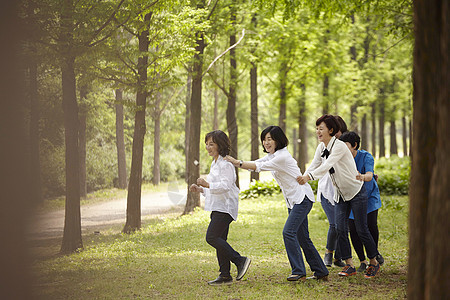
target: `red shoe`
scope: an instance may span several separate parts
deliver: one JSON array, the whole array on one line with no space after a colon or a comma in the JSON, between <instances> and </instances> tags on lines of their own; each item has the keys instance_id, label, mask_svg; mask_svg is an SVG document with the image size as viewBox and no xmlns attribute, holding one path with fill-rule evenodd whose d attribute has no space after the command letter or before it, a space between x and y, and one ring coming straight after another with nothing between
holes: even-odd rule
<instances>
[{"instance_id":1,"label":"red shoe","mask_svg":"<svg viewBox=\"0 0 450 300\"><path fill-rule=\"evenodd\" d=\"M348 263L342 270L342 271L338 273L339 276L348 277L348 276L352 276L357 274L356 269L355 267L351 267Z\"/></svg>"}]
</instances>

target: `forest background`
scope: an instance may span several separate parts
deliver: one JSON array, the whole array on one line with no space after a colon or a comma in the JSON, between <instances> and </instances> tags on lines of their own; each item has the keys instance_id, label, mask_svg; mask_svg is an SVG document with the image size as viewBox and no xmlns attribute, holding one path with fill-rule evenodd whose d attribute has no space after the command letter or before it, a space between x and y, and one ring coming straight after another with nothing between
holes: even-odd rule
<instances>
[{"instance_id":1,"label":"forest background","mask_svg":"<svg viewBox=\"0 0 450 300\"><path fill-rule=\"evenodd\" d=\"M251 125L264 118L264 112L255 110L267 103L267 117L286 127L288 133L299 124L299 137L307 136L309 119L326 112L339 113L350 122L352 130L360 124L361 134L367 142L378 135L379 145L372 143L377 156L385 156L383 125L374 134L376 126L371 126L371 138L366 137L367 121L379 118L381 124L396 122L386 121L386 109L397 97L375 104L375 113L364 114L366 102L340 102L344 97L370 99L368 90L384 100L401 91L410 94L411 89L398 87L412 84L398 74L363 77L365 66L376 61L371 70L376 74L387 66L395 73L404 65L387 63L400 48L407 51L395 57L409 60L414 39L413 142L409 143L413 152L410 197L410 249L409 296L420 298L424 294L446 293L442 280L445 270L439 262L448 251L443 235L448 228L448 205L442 205L448 184L448 142L437 129L445 127L448 114L448 57L449 15L448 2L415 0L411 1L255 1L251 3L234 1L164 2L119 1L99 2L66 0L61 2L47 1L5 1L1 3L2 26L0 38L4 43L2 49L2 117L1 136L5 143L1 148L3 204L1 221L4 231L2 253L6 287L15 287L26 280L20 266L24 265L23 231L28 209L50 195L54 188L44 189L46 159L57 162L57 153L64 156L65 170L59 172L65 180L66 218L62 252L71 252L82 247L79 210L80 198L87 187L84 169L84 146L94 139L90 135L102 126L93 126L86 132L83 126L86 114L86 129L93 119L106 116L105 99L110 103L113 94L97 87L107 87L116 91L114 105L120 117L121 107L125 106L125 123L134 122L130 161L126 162L125 133L120 147L121 117L117 118L118 170L130 165L125 177L118 175L118 186L128 182L127 223L123 232L132 232L140 227L139 206L144 149L152 128L155 141L162 141L159 134L161 112L182 106L173 105L181 96L186 81L185 130L186 179L190 183L205 167L200 155L201 134L207 131L200 121L207 119L205 94L214 95L215 85L226 95L226 105L217 101L217 127L224 125L218 108L225 107L226 125L236 154L245 157L244 125L249 116L239 117L245 107L247 87L250 81L250 114L254 117ZM380 32L374 52L365 59L365 39L358 38L358 24L372 23L369 33ZM158 175L158 143L154 142L152 174ZM307 155L303 149L314 139L300 138L297 155ZM260 122L252 130L251 145L257 145L257 133L265 124ZM83 104L98 104L99 113L89 116ZM185 212L191 211L199 202L191 194ZM300 23L300 30L283 39L284 32ZM300 37L295 51L282 52L291 48L287 42ZM414 262L426 259L425 274L413 271L422 267ZM232 48L207 69L211 62L228 47ZM54 139L45 139L50 127L55 133ZM93 145L107 145L102 136ZM315 33L319 38L310 40L303 37ZM102 185L93 180L92 191ZM295 57L296 66L284 57ZM407 129L407 113L401 128ZM361 87L369 88L363 93L355 92ZM326 62L312 58L333 58ZM403 109L397 108L392 110L401 115ZM151 179L157 184L159 177L153 175ZM415 34L411 35L413 16ZM53 108L54 117L46 118ZM104 93L107 97L91 97ZM298 115L293 117L297 103ZM396 143L389 142L393 151ZM64 155L61 149L64 136Z\"/></svg>"}]
</instances>

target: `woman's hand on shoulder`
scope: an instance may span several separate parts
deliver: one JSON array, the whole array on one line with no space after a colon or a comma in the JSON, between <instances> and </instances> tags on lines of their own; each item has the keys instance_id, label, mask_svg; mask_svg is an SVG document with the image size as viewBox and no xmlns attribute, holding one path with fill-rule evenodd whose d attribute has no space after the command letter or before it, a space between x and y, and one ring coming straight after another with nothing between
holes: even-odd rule
<instances>
[{"instance_id":1,"label":"woman's hand on shoulder","mask_svg":"<svg viewBox=\"0 0 450 300\"><path fill-rule=\"evenodd\" d=\"M240 162L236 159L230 156L231 155L226 155L224 159L227 161L232 163L235 167L239 166Z\"/></svg>"}]
</instances>

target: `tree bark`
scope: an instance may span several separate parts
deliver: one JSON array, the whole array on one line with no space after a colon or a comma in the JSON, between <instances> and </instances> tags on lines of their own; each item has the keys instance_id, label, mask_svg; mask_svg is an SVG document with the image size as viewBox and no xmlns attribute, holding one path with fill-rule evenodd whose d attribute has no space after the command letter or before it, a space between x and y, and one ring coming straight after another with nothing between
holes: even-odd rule
<instances>
[{"instance_id":1,"label":"tree bark","mask_svg":"<svg viewBox=\"0 0 450 300\"><path fill-rule=\"evenodd\" d=\"M257 66L255 62L251 62L250 76L251 98L251 160L253 161L259 158L259 151L260 143L259 139L258 120L258 102L257 79ZM251 172L250 181L259 180L259 172ZM255 23L256 21L251 20Z\"/></svg>"},{"instance_id":2,"label":"tree bark","mask_svg":"<svg viewBox=\"0 0 450 300\"><path fill-rule=\"evenodd\" d=\"M386 156L385 151L385 139L384 135L385 115L385 102L384 104L385 98L384 89L380 89L379 108L379 157L384 157Z\"/></svg>"},{"instance_id":3,"label":"tree bark","mask_svg":"<svg viewBox=\"0 0 450 300\"><path fill-rule=\"evenodd\" d=\"M238 127L236 117L236 103L237 97L236 93L237 85L237 66L235 48L230 49L230 78L227 109L226 111L227 127L231 144L230 155L233 157L238 157ZM233 2L231 9L231 25L234 27L236 22L235 3ZM230 47L236 43L236 36L234 28L229 38ZM236 184L239 188L239 175L238 168L236 168Z\"/></svg>"},{"instance_id":4,"label":"tree bark","mask_svg":"<svg viewBox=\"0 0 450 300\"><path fill-rule=\"evenodd\" d=\"M367 119L367 115L365 112L361 121L361 149L369 150L368 149L368 132Z\"/></svg>"},{"instance_id":5,"label":"tree bark","mask_svg":"<svg viewBox=\"0 0 450 300\"><path fill-rule=\"evenodd\" d=\"M65 159L66 191L64 231L61 249L61 253L71 253L83 248L81 233L80 193L79 161L78 142L78 108L76 95L75 58L71 51L73 44L73 0L65 0L62 4L61 46L62 60L61 66L62 78L62 102L64 114L65 138Z\"/></svg>"},{"instance_id":6,"label":"tree bark","mask_svg":"<svg viewBox=\"0 0 450 300\"><path fill-rule=\"evenodd\" d=\"M115 106L116 116L116 142L118 165L118 189L127 189L127 180L126 161L126 157L124 137L124 114L122 100L123 102L123 91L120 89L116 89L115 93L116 95L116 102Z\"/></svg>"},{"instance_id":7,"label":"tree bark","mask_svg":"<svg viewBox=\"0 0 450 300\"><path fill-rule=\"evenodd\" d=\"M79 119L79 156L80 162L79 160L80 166L79 165L80 173L80 198L86 198L87 194L87 182L86 159L86 138L87 116L87 106L85 102L87 98L88 90L87 86L83 85L80 89L80 96Z\"/></svg>"},{"instance_id":8,"label":"tree bark","mask_svg":"<svg viewBox=\"0 0 450 300\"><path fill-rule=\"evenodd\" d=\"M306 162L308 161L307 144L307 126L306 103L306 86L302 82L301 87L302 93L299 99L299 115L298 119L299 125L299 136L298 141L293 141L299 143L298 160L297 158L299 168L304 173L306 169Z\"/></svg>"},{"instance_id":9,"label":"tree bark","mask_svg":"<svg viewBox=\"0 0 450 300\"><path fill-rule=\"evenodd\" d=\"M323 114L329 114L329 101L328 97L329 93L329 78L328 74L324 74L323 87L323 94L322 92L323 97L323 101L322 105L323 109L322 110Z\"/></svg>"},{"instance_id":10,"label":"tree bark","mask_svg":"<svg viewBox=\"0 0 450 300\"><path fill-rule=\"evenodd\" d=\"M0 278L0 294L3 299L34 299L31 275L31 262L26 241L26 231L30 224L31 209L36 203L31 200L37 198L29 187L32 183L27 149L29 145L26 137L29 129L25 127L26 95L23 93L25 89L23 74L21 70L23 59L21 55L23 43L25 36L19 17L19 10L20 2L13 0L0 1L0 18L3 24L0 28L0 83L0 101L1 105L0 114L0 136L1 140L0 155L0 189L2 193L0 200L0 234L2 238L2 244L0 248L0 263L1 267Z\"/></svg>"},{"instance_id":11,"label":"tree bark","mask_svg":"<svg viewBox=\"0 0 450 300\"><path fill-rule=\"evenodd\" d=\"M188 187L187 198L185 208L183 214L187 214L193 211L195 207L200 206L200 195L197 193L192 193L189 189L190 186L195 183L200 176L199 166L200 162L200 153L199 149L201 128L201 113L202 91L203 54L206 45L204 39L203 33L198 32L197 35L196 53L193 60L192 89L189 111L189 142L187 163L188 175L187 179Z\"/></svg>"},{"instance_id":12,"label":"tree bark","mask_svg":"<svg viewBox=\"0 0 450 300\"><path fill-rule=\"evenodd\" d=\"M376 119L377 121L376 114L376 102L373 102L372 105L372 114L371 125L372 133L371 137L372 149L372 153L373 157L376 157L377 151L376 144Z\"/></svg>"},{"instance_id":13,"label":"tree bark","mask_svg":"<svg viewBox=\"0 0 450 300\"><path fill-rule=\"evenodd\" d=\"M30 108L30 144L31 166L31 189L34 196L33 202L38 203L43 203L41 174L40 157L39 118L40 120L38 85L37 75L38 69L37 63L34 57L31 57L29 65L29 86Z\"/></svg>"},{"instance_id":14,"label":"tree bark","mask_svg":"<svg viewBox=\"0 0 450 300\"><path fill-rule=\"evenodd\" d=\"M190 123L190 107L192 88L192 78L191 74L192 70L191 71L189 67L188 72L186 88L186 103L185 108L186 106L185 119L185 180L186 184L188 182L189 174L189 162L188 158L189 148L190 127L189 129Z\"/></svg>"},{"instance_id":15,"label":"tree bark","mask_svg":"<svg viewBox=\"0 0 450 300\"><path fill-rule=\"evenodd\" d=\"M161 114L160 108L161 98L161 93L157 92L155 104L154 125L154 151L153 172L153 176L152 181L153 185L159 185L160 183L160 138L161 130L160 126Z\"/></svg>"},{"instance_id":16,"label":"tree bark","mask_svg":"<svg viewBox=\"0 0 450 300\"><path fill-rule=\"evenodd\" d=\"M350 117L351 115L350 130L351 130L357 133L359 133L358 130L358 126L357 113L357 109L358 105L355 103L356 104L352 104L350 108Z\"/></svg>"},{"instance_id":17,"label":"tree bark","mask_svg":"<svg viewBox=\"0 0 450 300\"><path fill-rule=\"evenodd\" d=\"M450 212L448 189L450 185L450 161L447 153L450 146L450 141L445 131L448 126L448 117L450 113L449 90L450 75L449 68L450 35L449 2L437 0L428 1L420 0L413 0L415 38L413 80L413 131L411 181L410 185L409 242L408 299L443 299L448 297L449 287L446 278L450 278L450 270L446 264L449 252L448 243L449 216Z\"/></svg>"},{"instance_id":18,"label":"tree bark","mask_svg":"<svg viewBox=\"0 0 450 300\"><path fill-rule=\"evenodd\" d=\"M147 28L138 34L139 51L142 55L138 59L138 90L136 96L136 102L135 125L133 139L132 154L132 158L127 198L127 215L126 223L123 229L123 233L130 233L141 229L141 196L142 174L143 152L144 137L146 130L146 124L145 120L147 92L146 88L147 78L149 39L149 34L148 25L151 19L152 13L147 13L144 17L144 26Z\"/></svg>"},{"instance_id":19,"label":"tree bark","mask_svg":"<svg viewBox=\"0 0 450 300\"><path fill-rule=\"evenodd\" d=\"M407 129L407 125L406 118L404 115L402 118L402 144L403 154L404 156L408 156L407 137L408 139Z\"/></svg>"},{"instance_id":20,"label":"tree bark","mask_svg":"<svg viewBox=\"0 0 450 300\"><path fill-rule=\"evenodd\" d=\"M398 151L396 135L396 127L395 120L391 120L390 123L390 155L398 155Z\"/></svg>"},{"instance_id":21,"label":"tree bark","mask_svg":"<svg viewBox=\"0 0 450 300\"><path fill-rule=\"evenodd\" d=\"M280 86L279 95L280 99L279 112L279 125L284 132L286 133L287 102L287 71L288 69L287 62L284 60L288 58L280 58L283 59L279 72L280 78Z\"/></svg>"}]
</instances>

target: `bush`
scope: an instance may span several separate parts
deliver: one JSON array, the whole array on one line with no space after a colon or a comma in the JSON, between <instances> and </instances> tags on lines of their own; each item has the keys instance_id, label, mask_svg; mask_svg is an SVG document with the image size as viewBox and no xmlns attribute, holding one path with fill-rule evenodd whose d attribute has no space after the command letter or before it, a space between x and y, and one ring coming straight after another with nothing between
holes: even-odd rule
<instances>
[{"instance_id":1,"label":"bush","mask_svg":"<svg viewBox=\"0 0 450 300\"><path fill-rule=\"evenodd\" d=\"M393 156L389 158L381 158L375 161L375 172L378 176L378 181L377 181L380 191L380 193L388 195L408 195L409 188L410 172L410 157L403 157Z\"/></svg>"},{"instance_id":2,"label":"bush","mask_svg":"<svg viewBox=\"0 0 450 300\"><path fill-rule=\"evenodd\" d=\"M381 158L375 161L375 172L378 176L378 185L381 193L387 195L408 195L409 188L410 166L410 157L403 157L393 156L389 158ZM269 195L282 192L275 180L271 181L252 181L248 189L241 192L241 199L255 198L264 195ZM318 180L308 182L316 195L317 192Z\"/></svg>"},{"instance_id":3,"label":"bush","mask_svg":"<svg viewBox=\"0 0 450 300\"><path fill-rule=\"evenodd\" d=\"M275 180L269 181L254 181L256 180L252 181L248 189L243 191L240 193L241 199L245 199L256 198L260 196L263 196L272 195L276 193L280 193L281 191L280 187L278 185Z\"/></svg>"}]
</instances>

